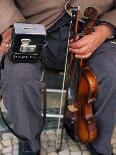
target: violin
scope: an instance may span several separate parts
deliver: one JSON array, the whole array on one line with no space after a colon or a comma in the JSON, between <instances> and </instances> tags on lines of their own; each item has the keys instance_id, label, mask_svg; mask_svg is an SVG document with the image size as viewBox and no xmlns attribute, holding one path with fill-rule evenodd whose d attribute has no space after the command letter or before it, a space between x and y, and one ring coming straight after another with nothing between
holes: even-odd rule
<instances>
[{"instance_id":1,"label":"violin","mask_svg":"<svg viewBox=\"0 0 116 155\"><path fill-rule=\"evenodd\" d=\"M79 141L85 144L92 142L96 139L97 135L97 130L94 116L93 107L94 102L95 104L97 94L98 92L98 85L95 73L93 71L88 65L86 61L87 60L80 59L82 60L78 60L71 52L69 63L67 69L67 89L65 105L64 112L64 127L67 133L71 138L73 141L77 142ZM94 32L94 26L96 25L97 17L97 11L94 7L90 7L85 10L83 19L81 21L81 30L79 30L79 25L78 20L79 22L79 10L77 9L78 10L73 9L72 12L72 17L71 21L73 24L73 41L76 41L76 35L78 34L78 30L80 35L79 39L80 38L81 38L93 32Z\"/></svg>"}]
</instances>

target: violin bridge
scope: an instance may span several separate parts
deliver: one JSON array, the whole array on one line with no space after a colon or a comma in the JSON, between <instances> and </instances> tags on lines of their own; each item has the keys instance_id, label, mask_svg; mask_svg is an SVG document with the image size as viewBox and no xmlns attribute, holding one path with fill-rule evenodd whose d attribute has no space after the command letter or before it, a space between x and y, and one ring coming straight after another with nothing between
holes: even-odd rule
<instances>
[{"instance_id":1,"label":"violin bridge","mask_svg":"<svg viewBox=\"0 0 116 155\"><path fill-rule=\"evenodd\" d=\"M73 105L75 104L70 104L72 105L68 105L68 110L72 112L77 112L78 110L78 108Z\"/></svg>"}]
</instances>

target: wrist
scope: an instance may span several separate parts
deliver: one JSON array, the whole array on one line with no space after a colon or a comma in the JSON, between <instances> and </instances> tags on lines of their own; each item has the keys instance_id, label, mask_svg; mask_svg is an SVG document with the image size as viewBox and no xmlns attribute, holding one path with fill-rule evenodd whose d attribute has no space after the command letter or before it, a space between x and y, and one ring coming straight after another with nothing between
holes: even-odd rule
<instances>
[{"instance_id":1,"label":"wrist","mask_svg":"<svg viewBox=\"0 0 116 155\"><path fill-rule=\"evenodd\" d=\"M2 34L2 42L4 42L8 43L10 41L12 30L12 28L9 28L5 30Z\"/></svg>"},{"instance_id":2,"label":"wrist","mask_svg":"<svg viewBox=\"0 0 116 155\"><path fill-rule=\"evenodd\" d=\"M13 25L10 25L8 28L3 31L1 35L2 35L8 30L13 28Z\"/></svg>"},{"instance_id":3,"label":"wrist","mask_svg":"<svg viewBox=\"0 0 116 155\"><path fill-rule=\"evenodd\" d=\"M107 39L105 40L114 38L114 34L115 36L114 31L114 27L109 24L106 23L102 23L100 26L102 27L103 34L106 38Z\"/></svg>"}]
</instances>

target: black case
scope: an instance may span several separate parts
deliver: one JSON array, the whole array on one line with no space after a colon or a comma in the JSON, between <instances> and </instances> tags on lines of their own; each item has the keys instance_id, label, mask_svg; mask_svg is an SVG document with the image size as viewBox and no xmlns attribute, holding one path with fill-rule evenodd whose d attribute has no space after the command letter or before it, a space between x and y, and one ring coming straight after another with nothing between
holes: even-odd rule
<instances>
[{"instance_id":1,"label":"black case","mask_svg":"<svg viewBox=\"0 0 116 155\"><path fill-rule=\"evenodd\" d=\"M15 23L13 27L13 30L11 38L11 46L9 52L9 56L10 60L14 63L36 63L40 59L40 55L42 47L46 45L46 31L44 26L39 24L29 24L19 23Z\"/></svg>"}]
</instances>

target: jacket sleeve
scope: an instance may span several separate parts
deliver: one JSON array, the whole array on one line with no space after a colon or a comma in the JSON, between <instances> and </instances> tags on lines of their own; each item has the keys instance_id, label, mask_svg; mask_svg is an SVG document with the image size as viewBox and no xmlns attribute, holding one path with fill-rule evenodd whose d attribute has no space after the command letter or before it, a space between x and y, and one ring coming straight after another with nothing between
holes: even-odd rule
<instances>
[{"instance_id":1,"label":"jacket sleeve","mask_svg":"<svg viewBox=\"0 0 116 155\"><path fill-rule=\"evenodd\" d=\"M12 25L16 22L24 22L25 20L25 18L24 17L16 6L14 0L0 0L0 34L6 30L10 25Z\"/></svg>"},{"instance_id":2,"label":"jacket sleeve","mask_svg":"<svg viewBox=\"0 0 116 155\"><path fill-rule=\"evenodd\" d=\"M101 19L101 22L110 24L113 28L113 35L116 40L116 18L115 20L116 16L116 0L114 0L114 6L112 10L106 13L102 16L101 15L100 21Z\"/></svg>"},{"instance_id":3,"label":"jacket sleeve","mask_svg":"<svg viewBox=\"0 0 116 155\"><path fill-rule=\"evenodd\" d=\"M104 22L108 23L114 27L114 35L116 38L116 0L114 0L113 7L114 8L110 11L101 16L100 19L103 23Z\"/></svg>"}]
</instances>

